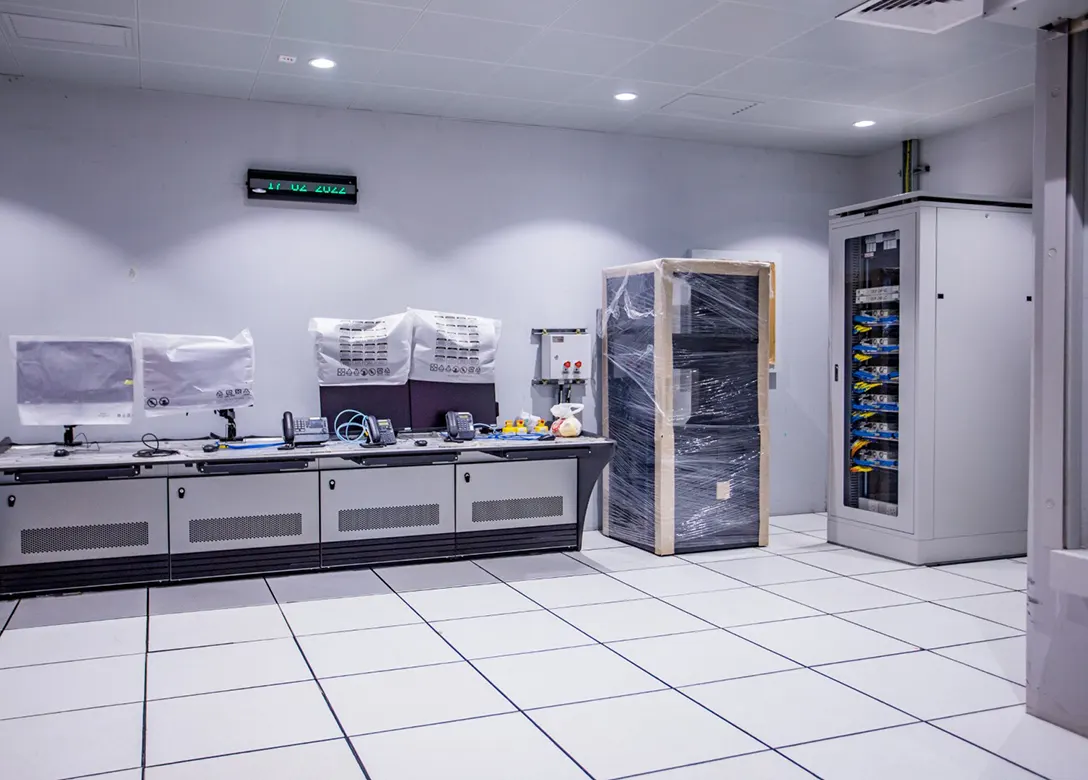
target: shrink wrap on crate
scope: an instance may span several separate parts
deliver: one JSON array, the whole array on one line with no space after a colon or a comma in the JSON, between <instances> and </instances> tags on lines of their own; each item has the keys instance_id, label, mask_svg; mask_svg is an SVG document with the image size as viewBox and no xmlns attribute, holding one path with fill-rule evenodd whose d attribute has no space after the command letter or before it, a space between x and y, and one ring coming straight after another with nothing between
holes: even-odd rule
<instances>
[{"instance_id":1,"label":"shrink wrap on crate","mask_svg":"<svg viewBox=\"0 0 1088 780\"><path fill-rule=\"evenodd\" d=\"M767 544L769 505L768 395L769 385L769 308L770 264L749 261L665 259L605 270L602 319L604 434L616 441L616 451L605 480L603 531L607 535L661 555Z\"/></svg>"}]
</instances>

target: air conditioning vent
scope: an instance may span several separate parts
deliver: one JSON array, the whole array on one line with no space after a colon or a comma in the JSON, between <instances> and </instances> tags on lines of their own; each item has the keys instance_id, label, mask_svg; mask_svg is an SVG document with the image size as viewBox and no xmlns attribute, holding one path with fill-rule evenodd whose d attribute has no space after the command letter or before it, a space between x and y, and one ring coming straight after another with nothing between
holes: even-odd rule
<instances>
[{"instance_id":1,"label":"air conditioning vent","mask_svg":"<svg viewBox=\"0 0 1088 780\"><path fill-rule=\"evenodd\" d=\"M132 30L124 26L79 22L35 16L7 13L2 15L3 25L12 42L32 44L66 44L103 49L117 49L128 50L132 48Z\"/></svg>"},{"instance_id":2,"label":"air conditioning vent","mask_svg":"<svg viewBox=\"0 0 1088 780\"><path fill-rule=\"evenodd\" d=\"M855 8L840 15L840 20L934 34L940 33L983 15L984 0L868 0Z\"/></svg>"}]
</instances>

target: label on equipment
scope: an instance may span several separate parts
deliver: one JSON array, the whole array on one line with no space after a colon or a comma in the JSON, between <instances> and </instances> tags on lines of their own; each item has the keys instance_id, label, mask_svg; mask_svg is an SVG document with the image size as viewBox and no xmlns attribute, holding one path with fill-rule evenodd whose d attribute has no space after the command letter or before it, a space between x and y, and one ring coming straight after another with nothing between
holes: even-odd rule
<instances>
[{"instance_id":1,"label":"label on equipment","mask_svg":"<svg viewBox=\"0 0 1088 780\"><path fill-rule=\"evenodd\" d=\"M855 303L872 303L899 300L899 285L892 286L875 287L859 289L855 291Z\"/></svg>"}]
</instances>

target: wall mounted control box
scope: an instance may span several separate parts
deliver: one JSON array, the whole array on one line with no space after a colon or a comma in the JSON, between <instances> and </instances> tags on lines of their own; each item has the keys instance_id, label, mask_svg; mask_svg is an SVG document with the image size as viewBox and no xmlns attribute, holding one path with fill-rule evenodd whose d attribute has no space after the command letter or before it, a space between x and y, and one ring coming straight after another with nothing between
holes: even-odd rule
<instances>
[{"instance_id":1,"label":"wall mounted control box","mask_svg":"<svg viewBox=\"0 0 1088 780\"><path fill-rule=\"evenodd\" d=\"M589 379L591 375L591 363L593 344L591 335L586 332L546 332L541 333L541 379L557 382Z\"/></svg>"}]
</instances>

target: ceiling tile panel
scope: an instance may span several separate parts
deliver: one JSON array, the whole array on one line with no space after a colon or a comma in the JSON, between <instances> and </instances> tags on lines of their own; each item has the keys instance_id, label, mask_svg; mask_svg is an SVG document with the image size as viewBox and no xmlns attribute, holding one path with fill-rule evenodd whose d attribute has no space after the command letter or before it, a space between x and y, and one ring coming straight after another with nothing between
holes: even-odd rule
<instances>
[{"instance_id":1,"label":"ceiling tile panel","mask_svg":"<svg viewBox=\"0 0 1088 780\"><path fill-rule=\"evenodd\" d=\"M155 22L177 24L243 33L271 35L275 27L283 2L282 0L139 0L140 22Z\"/></svg>"},{"instance_id":2,"label":"ceiling tile panel","mask_svg":"<svg viewBox=\"0 0 1088 780\"><path fill-rule=\"evenodd\" d=\"M431 0L428 10L433 11L459 14L495 20L542 26L551 25L578 0L531 0L520 2L513 0Z\"/></svg>"},{"instance_id":3,"label":"ceiling tile panel","mask_svg":"<svg viewBox=\"0 0 1088 780\"><path fill-rule=\"evenodd\" d=\"M261 68L262 72L326 81L369 81L384 65L391 53L385 51L365 49L304 41L274 38ZM321 57L331 59L337 63L335 68L324 70L313 68L308 64L310 60ZM281 55L293 56L297 61L292 64L278 62Z\"/></svg>"},{"instance_id":4,"label":"ceiling tile panel","mask_svg":"<svg viewBox=\"0 0 1088 780\"><path fill-rule=\"evenodd\" d=\"M420 14L412 9L343 0L286 0L276 32L279 37L292 38L379 49L392 49L411 28Z\"/></svg>"},{"instance_id":5,"label":"ceiling tile panel","mask_svg":"<svg viewBox=\"0 0 1088 780\"><path fill-rule=\"evenodd\" d=\"M330 81L282 75L274 73L260 73L257 78L250 96L254 99L275 102L294 103L342 108L346 108L358 99L365 89L363 85L342 81Z\"/></svg>"},{"instance_id":6,"label":"ceiling tile panel","mask_svg":"<svg viewBox=\"0 0 1088 780\"><path fill-rule=\"evenodd\" d=\"M582 0L560 18L555 26L561 29L656 42L694 20L717 5L718 0Z\"/></svg>"},{"instance_id":7,"label":"ceiling tile panel","mask_svg":"<svg viewBox=\"0 0 1088 780\"><path fill-rule=\"evenodd\" d=\"M616 70L613 75L627 78L680 85L697 86L741 64L747 58L743 56L714 51L662 45L655 45L650 49Z\"/></svg>"},{"instance_id":8,"label":"ceiling tile panel","mask_svg":"<svg viewBox=\"0 0 1088 780\"><path fill-rule=\"evenodd\" d=\"M376 83L391 86L412 88L422 90L446 90L456 92L474 92L499 66L494 64L448 58L431 57L397 51L387 54L383 67L372 80Z\"/></svg>"},{"instance_id":9,"label":"ceiling tile panel","mask_svg":"<svg viewBox=\"0 0 1088 780\"><path fill-rule=\"evenodd\" d=\"M43 16L54 16L50 11L57 11L96 15L131 20L136 18L136 0L13 0L3 4L7 6L21 6L23 12L33 9L30 13L36 12Z\"/></svg>"},{"instance_id":10,"label":"ceiling tile panel","mask_svg":"<svg viewBox=\"0 0 1088 780\"><path fill-rule=\"evenodd\" d=\"M349 106L354 109L440 116L448 105L458 97L453 93L434 90L378 85L367 85L360 96Z\"/></svg>"},{"instance_id":11,"label":"ceiling tile panel","mask_svg":"<svg viewBox=\"0 0 1088 780\"><path fill-rule=\"evenodd\" d=\"M597 80L572 94L566 103L621 111L628 113L643 113L653 111L671 102L687 92L688 88L684 87L623 79L602 78ZM616 101L614 95L621 92L633 92L639 96L636 100L627 102Z\"/></svg>"},{"instance_id":12,"label":"ceiling tile panel","mask_svg":"<svg viewBox=\"0 0 1088 780\"><path fill-rule=\"evenodd\" d=\"M885 96L873 103L878 106L924 114L936 114L948 111L1034 84L1035 54L1032 50L1021 49L992 61L957 72L944 77L926 82L904 92Z\"/></svg>"},{"instance_id":13,"label":"ceiling tile panel","mask_svg":"<svg viewBox=\"0 0 1088 780\"><path fill-rule=\"evenodd\" d=\"M144 61L141 66L141 79L143 88L156 90L246 99L257 75L253 72L168 63L152 62Z\"/></svg>"},{"instance_id":14,"label":"ceiling tile panel","mask_svg":"<svg viewBox=\"0 0 1088 780\"><path fill-rule=\"evenodd\" d=\"M859 5L863 0L733 0L737 2L741 2L751 5L793 12L800 12L825 19L830 19Z\"/></svg>"},{"instance_id":15,"label":"ceiling tile panel","mask_svg":"<svg viewBox=\"0 0 1088 780\"><path fill-rule=\"evenodd\" d=\"M912 83L911 79L932 78L1011 52L1013 48L964 29L966 25L935 35L840 21L833 21L784 44L770 52L770 56L855 68L875 68L900 74L906 87ZM1002 26L989 22L978 22L993 27Z\"/></svg>"},{"instance_id":16,"label":"ceiling tile panel","mask_svg":"<svg viewBox=\"0 0 1088 780\"><path fill-rule=\"evenodd\" d=\"M594 81L593 77L568 73L510 66L505 66L496 71L477 89L471 90L482 94L551 102L562 102L580 88L586 87Z\"/></svg>"},{"instance_id":17,"label":"ceiling tile panel","mask_svg":"<svg viewBox=\"0 0 1088 780\"><path fill-rule=\"evenodd\" d=\"M20 75L21 71L13 53L5 40L0 35L0 74L7 75Z\"/></svg>"},{"instance_id":18,"label":"ceiling tile panel","mask_svg":"<svg viewBox=\"0 0 1088 780\"><path fill-rule=\"evenodd\" d=\"M773 58L754 58L702 86L703 90L741 96L788 97L855 105L865 105L885 95L902 89L903 79L897 74L871 69L849 68Z\"/></svg>"},{"instance_id":19,"label":"ceiling tile panel","mask_svg":"<svg viewBox=\"0 0 1088 780\"><path fill-rule=\"evenodd\" d=\"M25 76L121 87L139 87L139 64L135 57L119 57L71 51L65 51L33 47L12 47L13 52L20 65Z\"/></svg>"},{"instance_id":20,"label":"ceiling tile panel","mask_svg":"<svg viewBox=\"0 0 1088 780\"><path fill-rule=\"evenodd\" d=\"M511 60L511 64L565 71L593 75L605 75L649 48L647 43L558 30L549 30L533 40Z\"/></svg>"},{"instance_id":21,"label":"ceiling tile panel","mask_svg":"<svg viewBox=\"0 0 1088 780\"><path fill-rule=\"evenodd\" d=\"M154 23L140 23L140 59L162 62L255 71L259 68L264 57L269 39L263 36Z\"/></svg>"},{"instance_id":22,"label":"ceiling tile panel","mask_svg":"<svg viewBox=\"0 0 1088 780\"><path fill-rule=\"evenodd\" d=\"M611 132L620 130L632 122L635 117L631 113L620 110L599 109L586 106L570 105L557 105L546 110L534 119L534 123L542 125L575 129Z\"/></svg>"},{"instance_id":23,"label":"ceiling tile panel","mask_svg":"<svg viewBox=\"0 0 1088 780\"><path fill-rule=\"evenodd\" d=\"M719 6L669 37L667 43L749 55L762 55L770 49L820 25L826 20L803 13L786 11L775 8L760 7L733 2L723 2Z\"/></svg>"},{"instance_id":24,"label":"ceiling tile panel","mask_svg":"<svg viewBox=\"0 0 1088 780\"><path fill-rule=\"evenodd\" d=\"M865 108L791 99L780 99L756 106L736 116L735 121L821 131L858 132L851 124L862 119L874 120L884 130L891 128L904 127L918 116L884 109Z\"/></svg>"},{"instance_id":25,"label":"ceiling tile panel","mask_svg":"<svg viewBox=\"0 0 1088 780\"><path fill-rule=\"evenodd\" d=\"M679 98L661 109L660 113L685 116L718 121L732 121L735 116L752 107L752 101L744 99L729 98L695 93L690 93Z\"/></svg>"},{"instance_id":26,"label":"ceiling tile panel","mask_svg":"<svg viewBox=\"0 0 1088 780\"><path fill-rule=\"evenodd\" d=\"M531 123L534 118L550 108L551 104L541 102L489 96L470 95L458 97L442 112L446 116L487 121L517 123Z\"/></svg>"},{"instance_id":27,"label":"ceiling tile panel","mask_svg":"<svg viewBox=\"0 0 1088 780\"><path fill-rule=\"evenodd\" d=\"M929 136L957 129L1013 111L1031 106L1033 102L1034 87L1025 87L941 114L921 119L908 126L910 136Z\"/></svg>"},{"instance_id":28,"label":"ceiling tile panel","mask_svg":"<svg viewBox=\"0 0 1088 780\"><path fill-rule=\"evenodd\" d=\"M460 58L488 62L505 62L540 32L537 27L445 14L426 12L401 43L397 50L436 56Z\"/></svg>"}]
</instances>

